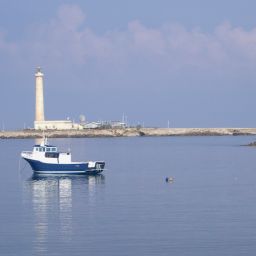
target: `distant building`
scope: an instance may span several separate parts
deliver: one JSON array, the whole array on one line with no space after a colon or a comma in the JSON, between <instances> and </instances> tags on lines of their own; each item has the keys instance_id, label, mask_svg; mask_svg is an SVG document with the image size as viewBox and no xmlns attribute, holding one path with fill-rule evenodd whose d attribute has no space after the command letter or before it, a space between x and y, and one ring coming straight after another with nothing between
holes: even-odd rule
<instances>
[{"instance_id":1,"label":"distant building","mask_svg":"<svg viewBox=\"0 0 256 256\"><path fill-rule=\"evenodd\" d=\"M91 123L87 123L83 124L83 128L86 129L92 129L101 128L102 127L102 123L100 122L89 122Z\"/></svg>"},{"instance_id":2,"label":"distant building","mask_svg":"<svg viewBox=\"0 0 256 256\"><path fill-rule=\"evenodd\" d=\"M125 128L127 127L125 123L118 121L102 121L98 122L93 122L82 124L80 125L82 125L84 129L91 129L102 128L106 129L117 128L115 129L120 128Z\"/></svg>"},{"instance_id":3,"label":"distant building","mask_svg":"<svg viewBox=\"0 0 256 256\"><path fill-rule=\"evenodd\" d=\"M127 127L126 123L118 121L111 121L110 124L112 128L126 128Z\"/></svg>"}]
</instances>

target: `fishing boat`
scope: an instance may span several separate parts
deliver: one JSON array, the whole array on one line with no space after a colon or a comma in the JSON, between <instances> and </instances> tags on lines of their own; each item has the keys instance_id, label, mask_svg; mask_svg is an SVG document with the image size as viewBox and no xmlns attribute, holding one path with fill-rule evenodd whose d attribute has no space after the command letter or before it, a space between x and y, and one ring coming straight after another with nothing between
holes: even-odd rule
<instances>
[{"instance_id":1,"label":"fishing boat","mask_svg":"<svg viewBox=\"0 0 256 256\"><path fill-rule=\"evenodd\" d=\"M45 137L40 145L34 145L33 150L31 151L24 151L21 153L21 157L28 162L35 173L40 174L96 174L101 173L104 169L105 165L105 161L98 161L76 162L72 162L71 157L71 152L59 152L56 146L49 145L47 140Z\"/></svg>"}]
</instances>

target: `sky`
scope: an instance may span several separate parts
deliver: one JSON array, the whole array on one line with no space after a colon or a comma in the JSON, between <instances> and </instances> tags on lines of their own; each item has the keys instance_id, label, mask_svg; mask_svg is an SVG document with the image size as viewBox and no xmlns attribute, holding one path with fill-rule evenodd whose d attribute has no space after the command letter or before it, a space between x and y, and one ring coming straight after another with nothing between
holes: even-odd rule
<instances>
[{"instance_id":1,"label":"sky","mask_svg":"<svg viewBox=\"0 0 256 256\"><path fill-rule=\"evenodd\" d=\"M0 0L0 125L2 129L20 129L24 127L33 127L35 103L35 85L34 76L36 67L40 66L44 74L45 112L46 120L59 120L69 118L78 122L80 114L85 115L87 121L108 120L121 120L123 115L127 116L130 125L142 124L151 127L167 127L168 123L170 127L256 127L255 113L256 105L256 2L252 0L235 1L227 0L136 0L110 0L106 1L92 0L63 1L59 0L46 0L42 1L32 0Z\"/></svg>"}]
</instances>

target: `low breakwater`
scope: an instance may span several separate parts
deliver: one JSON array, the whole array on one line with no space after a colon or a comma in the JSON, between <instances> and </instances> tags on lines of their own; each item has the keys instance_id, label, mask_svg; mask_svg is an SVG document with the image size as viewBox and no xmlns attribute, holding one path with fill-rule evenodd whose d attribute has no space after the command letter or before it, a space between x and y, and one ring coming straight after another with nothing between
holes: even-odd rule
<instances>
[{"instance_id":1,"label":"low breakwater","mask_svg":"<svg viewBox=\"0 0 256 256\"><path fill-rule=\"evenodd\" d=\"M0 139L14 139L37 138L42 138L43 134L49 138L72 138L95 137L123 137L146 136L211 136L244 135L256 135L256 128L138 128L127 128L123 129L95 129L73 130L50 130L46 131L32 130L10 131L0 131Z\"/></svg>"}]
</instances>

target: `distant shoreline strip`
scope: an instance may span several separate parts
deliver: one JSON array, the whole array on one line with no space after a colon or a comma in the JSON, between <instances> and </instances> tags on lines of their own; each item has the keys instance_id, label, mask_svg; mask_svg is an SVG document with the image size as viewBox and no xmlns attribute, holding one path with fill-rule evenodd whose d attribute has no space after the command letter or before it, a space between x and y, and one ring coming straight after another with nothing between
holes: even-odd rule
<instances>
[{"instance_id":1,"label":"distant shoreline strip","mask_svg":"<svg viewBox=\"0 0 256 256\"><path fill-rule=\"evenodd\" d=\"M0 139L15 139L38 138L42 138L43 134L49 138L80 138L103 137L127 137L156 136L154 137L161 136L226 136L249 135L256 135L256 128L138 128L123 128L118 129L95 129L73 130L49 130L45 131L35 130L5 131L0 131Z\"/></svg>"}]
</instances>

